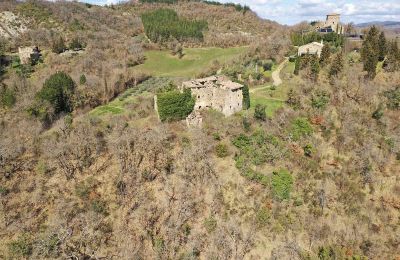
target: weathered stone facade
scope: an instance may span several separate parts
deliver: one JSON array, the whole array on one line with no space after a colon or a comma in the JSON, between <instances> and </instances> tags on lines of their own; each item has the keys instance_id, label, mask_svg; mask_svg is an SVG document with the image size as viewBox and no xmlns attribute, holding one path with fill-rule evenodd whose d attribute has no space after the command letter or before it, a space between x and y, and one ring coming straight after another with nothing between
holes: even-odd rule
<instances>
[{"instance_id":1,"label":"weathered stone facade","mask_svg":"<svg viewBox=\"0 0 400 260\"><path fill-rule=\"evenodd\" d=\"M211 77L183 82L182 87L191 89L192 95L196 97L196 101L194 109L197 110L209 108L212 108L223 113L225 116L229 116L237 112L242 110L243 93L242 92L243 85L231 81L227 78L223 76L211 76Z\"/></svg>"},{"instance_id":2,"label":"weathered stone facade","mask_svg":"<svg viewBox=\"0 0 400 260\"><path fill-rule=\"evenodd\" d=\"M321 43L315 42L313 42L308 44L300 46L298 49L298 56L301 56L305 54L310 54L317 55L319 58L320 56L322 51L323 45L322 41Z\"/></svg>"},{"instance_id":3,"label":"weathered stone facade","mask_svg":"<svg viewBox=\"0 0 400 260\"><path fill-rule=\"evenodd\" d=\"M40 57L40 52L38 48L39 47L32 46L30 47L19 47L18 51L21 64L30 64L36 62Z\"/></svg>"},{"instance_id":4,"label":"weathered stone facade","mask_svg":"<svg viewBox=\"0 0 400 260\"><path fill-rule=\"evenodd\" d=\"M328 14L325 21L320 21L315 24L317 31L325 33L334 32L341 34L343 33L344 29L341 23L340 22L340 14Z\"/></svg>"}]
</instances>

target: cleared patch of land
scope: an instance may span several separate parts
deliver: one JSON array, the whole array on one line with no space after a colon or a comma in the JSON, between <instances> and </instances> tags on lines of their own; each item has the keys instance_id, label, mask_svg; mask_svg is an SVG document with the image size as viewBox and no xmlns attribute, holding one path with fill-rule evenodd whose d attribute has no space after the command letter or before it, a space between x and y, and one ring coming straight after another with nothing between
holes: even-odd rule
<instances>
[{"instance_id":1,"label":"cleared patch of land","mask_svg":"<svg viewBox=\"0 0 400 260\"><path fill-rule=\"evenodd\" d=\"M169 51L145 51L146 60L145 63L136 67L136 69L142 72L147 73L153 76L184 77L193 77L206 70L216 61L220 63L226 63L238 57L246 51L248 47L234 47L230 48L192 48L184 49L184 55L180 60L177 56L173 56Z\"/></svg>"}]
</instances>

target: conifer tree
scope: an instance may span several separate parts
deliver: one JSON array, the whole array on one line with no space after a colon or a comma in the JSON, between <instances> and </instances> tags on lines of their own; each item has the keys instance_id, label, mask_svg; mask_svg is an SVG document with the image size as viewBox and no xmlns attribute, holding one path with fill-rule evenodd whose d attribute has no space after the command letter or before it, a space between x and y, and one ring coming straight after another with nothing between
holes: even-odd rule
<instances>
[{"instance_id":1,"label":"conifer tree","mask_svg":"<svg viewBox=\"0 0 400 260\"><path fill-rule=\"evenodd\" d=\"M322 48L320 60L320 64L322 67L326 65L327 64L328 64L330 56L331 55L330 48L328 44L324 44L323 48Z\"/></svg>"},{"instance_id":2,"label":"conifer tree","mask_svg":"<svg viewBox=\"0 0 400 260\"><path fill-rule=\"evenodd\" d=\"M332 78L335 77L342 71L343 67L343 56L341 52L337 53L331 65L330 72L329 70L329 75L330 79L334 79Z\"/></svg>"},{"instance_id":3,"label":"conifer tree","mask_svg":"<svg viewBox=\"0 0 400 260\"><path fill-rule=\"evenodd\" d=\"M383 66L386 72L392 72L400 70L400 51L399 49L396 41L393 41L388 44L388 49L387 58L384 63Z\"/></svg>"},{"instance_id":4,"label":"conifer tree","mask_svg":"<svg viewBox=\"0 0 400 260\"><path fill-rule=\"evenodd\" d=\"M295 61L295 65L294 74L297 75L299 74L301 59L301 58L302 57L298 56Z\"/></svg>"},{"instance_id":5,"label":"conifer tree","mask_svg":"<svg viewBox=\"0 0 400 260\"><path fill-rule=\"evenodd\" d=\"M317 81L318 80L318 76L320 69L318 56L316 55L312 55L311 60L310 58L310 62L311 72L310 77L313 81Z\"/></svg>"},{"instance_id":6,"label":"conifer tree","mask_svg":"<svg viewBox=\"0 0 400 260\"><path fill-rule=\"evenodd\" d=\"M379 56L378 57L379 61L383 61L387 53L387 45L385 35L383 31L382 31L379 36L378 47Z\"/></svg>"},{"instance_id":7,"label":"conifer tree","mask_svg":"<svg viewBox=\"0 0 400 260\"><path fill-rule=\"evenodd\" d=\"M376 75L376 67L378 63L378 56L371 45L370 44L366 44L365 49L366 56L364 62L364 71L367 71L367 76L369 79L373 79Z\"/></svg>"}]
</instances>

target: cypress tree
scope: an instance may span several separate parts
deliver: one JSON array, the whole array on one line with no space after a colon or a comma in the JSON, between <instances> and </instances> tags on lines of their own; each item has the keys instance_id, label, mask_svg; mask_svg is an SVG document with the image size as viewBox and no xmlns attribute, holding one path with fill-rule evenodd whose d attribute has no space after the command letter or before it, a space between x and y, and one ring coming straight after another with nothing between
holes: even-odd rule
<instances>
[{"instance_id":1,"label":"cypress tree","mask_svg":"<svg viewBox=\"0 0 400 260\"><path fill-rule=\"evenodd\" d=\"M400 69L400 52L396 41L393 41L388 44L388 49L387 58L384 63L383 66L385 70L385 71L392 72L396 71Z\"/></svg>"},{"instance_id":2,"label":"cypress tree","mask_svg":"<svg viewBox=\"0 0 400 260\"><path fill-rule=\"evenodd\" d=\"M387 45L385 35L383 31L382 31L379 36L378 44L378 48L379 58L378 56L379 61L383 61L387 53Z\"/></svg>"},{"instance_id":3,"label":"cypress tree","mask_svg":"<svg viewBox=\"0 0 400 260\"><path fill-rule=\"evenodd\" d=\"M310 60L311 74L310 76L313 81L317 81L318 80L318 76L320 69L318 57L317 55L312 55L311 59Z\"/></svg>"},{"instance_id":4,"label":"cypress tree","mask_svg":"<svg viewBox=\"0 0 400 260\"><path fill-rule=\"evenodd\" d=\"M320 60L320 64L322 67L326 65L327 64L328 64L330 56L331 55L330 48L328 44L324 44L323 48L322 48Z\"/></svg>"},{"instance_id":5,"label":"cypress tree","mask_svg":"<svg viewBox=\"0 0 400 260\"><path fill-rule=\"evenodd\" d=\"M378 61L378 54L377 56L375 51L374 53L373 47L369 44L366 44L365 48L365 52L367 56L365 57L364 66L364 71L367 71L367 76L369 79L373 79L376 75L376 68Z\"/></svg>"},{"instance_id":6,"label":"cypress tree","mask_svg":"<svg viewBox=\"0 0 400 260\"><path fill-rule=\"evenodd\" d=\"M341 52L337 53L331 65L330 72L329 70L329 75L330 79L337 76L342 70L343 68L343 56Z\"/></svg>"},{"instance_id":7,"label":"cypress tree","mask_svg":"<svg viewBox=\"0 0 400 260\"><path fill-rule=\"evenodd\" d=\"M300 66L301 62L301 58L302 57L298 56L295 61L295 65L294 74L297 75L299 74Z\"/></svg>"}]
</instances>

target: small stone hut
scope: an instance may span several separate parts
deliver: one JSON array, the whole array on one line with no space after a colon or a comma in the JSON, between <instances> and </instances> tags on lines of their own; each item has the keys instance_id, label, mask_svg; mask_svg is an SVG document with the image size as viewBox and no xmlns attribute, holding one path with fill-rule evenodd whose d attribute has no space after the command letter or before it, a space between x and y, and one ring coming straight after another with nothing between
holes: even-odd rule
<instances>
[{"instance_id":1,"label":"small stone hut","mask_svg":"<svg viewBox=\"0 0 400 260\"><path fill-rule=\"evenodd\" d=\"M20 60L21 64L31 64L37 61L40 57L40 51L37 46L32 46L28 47L19 47L18 50Z\"/></svg>"}]
</instances>

